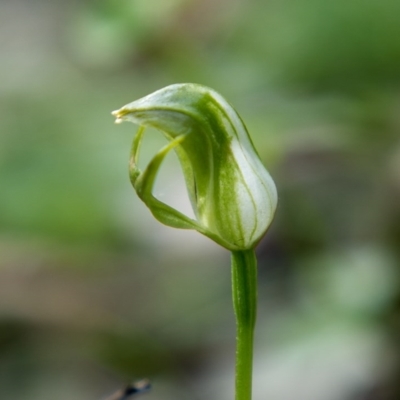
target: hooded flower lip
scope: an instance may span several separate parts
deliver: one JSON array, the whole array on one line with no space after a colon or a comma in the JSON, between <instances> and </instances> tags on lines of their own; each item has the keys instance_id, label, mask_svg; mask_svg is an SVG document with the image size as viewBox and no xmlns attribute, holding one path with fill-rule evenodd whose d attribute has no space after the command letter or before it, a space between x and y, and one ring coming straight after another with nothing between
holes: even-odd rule
<instances>
[{"instance_id":1,"label":"hooded flower lip","mask_svg":"<svg viewBox=\"0 0 400 400\"><path fill-rule=\"evenodd\" d=\"M164 224L180 228L197 230L230 250L243 250L254 248L271 224L277 204L277 192L274 182L262 163L254 147L244 124L235 110L222 96L213 90L201 85L188 83L168 86L149 95L126 105L112 114L116 117L116 123L130 121L140 126L132 147L130 169L130 175L132 183L139 196L151 210L154 216ZM151 194L157 173L165 156L172 149L176 150L184 175L190 200L197 220L191 219L169 206L159 201ZM138 169L137 164L139 149L145 127L152 127L161 131L170 143L158 152L143 172Z\"/></svg>"}]
</instances>

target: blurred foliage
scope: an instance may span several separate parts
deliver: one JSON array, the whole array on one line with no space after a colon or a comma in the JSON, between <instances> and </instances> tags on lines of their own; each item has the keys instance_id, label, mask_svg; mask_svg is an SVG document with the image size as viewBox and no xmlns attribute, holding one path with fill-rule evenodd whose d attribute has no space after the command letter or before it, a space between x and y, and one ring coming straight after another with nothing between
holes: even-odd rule
<instances>
[{"instance_id":1,"label":"blurred foliage","mask_svg":"<svg viewBox=\"0 0 400 400\"><path fill-rule=\"evenodd\" d=\"M400 79L400 2L393 0L334 1L213 0L169 0L155 3L143 0L53 1L4 0L0 4L1 83L0 96L0 399L99 399L136 377L149 376L155 384L147 399L232 398L234 329L227 255L199 235L160 226L138 200L129 184L126 165L134 129L128 125L114 129L111 110L168 84L189 81L211 86L228 98L244 118L260 154L277 183L280 198L276 221L260 247L260 301L256 348L254 399L293 400L395 400L399 398L400 266ZM170 159L158 183L158 195L184 208L188 205L175 159ZM152 154L162 144L156 132L148 132L145 153Z\"/></svg>"}]
</instances>

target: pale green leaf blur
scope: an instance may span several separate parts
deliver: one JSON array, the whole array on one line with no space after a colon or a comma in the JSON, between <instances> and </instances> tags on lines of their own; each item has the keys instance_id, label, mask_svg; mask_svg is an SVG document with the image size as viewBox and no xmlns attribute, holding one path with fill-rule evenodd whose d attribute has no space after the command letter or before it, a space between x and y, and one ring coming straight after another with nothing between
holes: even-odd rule
<instances>
[{"instance_id":1,"label":"pale green leaf blur","mask_svg":"<svg viewBox=\"0 0 400 400\"><path fill-rule=\"evenodd\" d=\"M97 1L1 0L0 11L0 400L98 400L133 380L147 376L154 384L147 400L233 399L235 325L231 301L229 254L198 233L167 228L156 222L130 186L127 164L135 127L127 123L116 128L111 110L172 83L195 82L214 88L233 104L243 118L263 162L277 184L280 199L274 223L259 247L259 301L254 370L254 400L396 400L400 399L400 59L400 2L396 0L333 1L317 0L163 0ZM187 214L191 211L177 159L171 153L162 167L155 190L156 197ZM143 167L166 142L157 131L146 131L140 163Z\"/></svg>"}]
</instances>

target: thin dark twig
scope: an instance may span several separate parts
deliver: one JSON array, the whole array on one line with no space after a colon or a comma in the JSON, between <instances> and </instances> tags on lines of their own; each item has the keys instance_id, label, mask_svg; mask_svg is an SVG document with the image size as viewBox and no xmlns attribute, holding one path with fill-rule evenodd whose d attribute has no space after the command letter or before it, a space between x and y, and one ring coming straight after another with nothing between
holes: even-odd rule
<instances>
[{"instance_id":1,"label":"thin dark twig","mask_svg":"<svg viewBox=\"0 0 400 400\"><path fill-rule=\"evenodd\" d=\"M137 381L129 385L124 388L119 390L110 396L105 399L106 400L129 400L134 396L148 391L151 387L150 381L147 379L142 379L144 380Z\"/></svg>"}]
</instances>

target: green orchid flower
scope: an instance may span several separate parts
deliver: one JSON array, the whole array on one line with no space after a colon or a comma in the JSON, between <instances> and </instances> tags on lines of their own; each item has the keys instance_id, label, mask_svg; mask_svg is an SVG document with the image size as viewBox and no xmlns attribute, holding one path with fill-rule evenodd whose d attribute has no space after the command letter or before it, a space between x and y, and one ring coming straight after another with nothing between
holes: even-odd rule
<instances>
[{"instance_id":1,"label":"green orchid flower","mask_svg":"<svg viewBox=\"0 0 400 400\"><path fill-rule=\"evenodd\" d=\"M158 220L169 226L186 229L195 229L231 251L245 250L254 248L270 226L274 215L277 203L277 192L274 182L260 160L243 122L235 110L220 94L209 88L196 84L174 84L124 106L113 113L117 122L130 121L140 126L133 143L130 164L130 175L131 181L138 195ZM165 157L173 148L176 152L182 168L190 199L196 219L192 219L154 197L152 192L158 172ZM152 127L162 132L168 140L168 144L158 152L143 171L138 168L137 161L145 127Z\"/></svg>"},{"instance_id":2,"label":"green orchid flower","mask_svg":"<svg viewBox=\"0 0 400 400\"><path fill-rule=\"evenodd\" d=\"M133 141L130 163L130 179L137 193L158 220L166 225L186 229L195 229L231 251L232 263L232 284L234 308L237 322L235 400L251 400L253 345L257 303L257 260L255 254L255 247L270 225L277 207L277 192L274 182L260 161L244 124L237 113L223 97L213 90L197 84L177 84L166 87L113 112L117 123L127 120L139 125L139 129ZM175 150L181 164L189 195L195 215L193 219L155 198L152 192L158 172L165 157L171 150ZM137 163L141 144L146 126L162 131L169 143L155 155L143 172L138 168Z\"/></svg>"}]
</instances>

